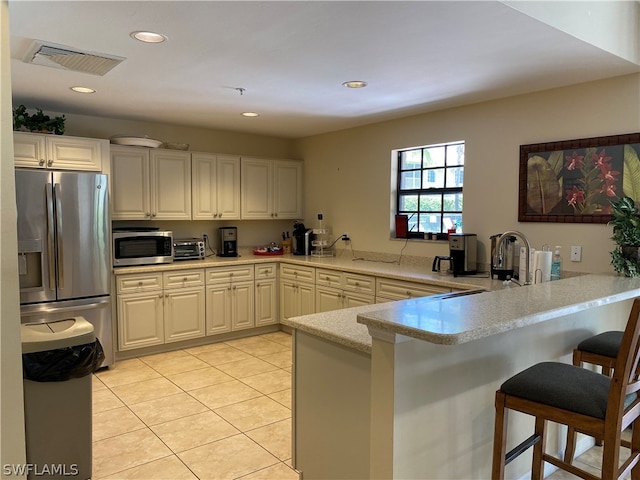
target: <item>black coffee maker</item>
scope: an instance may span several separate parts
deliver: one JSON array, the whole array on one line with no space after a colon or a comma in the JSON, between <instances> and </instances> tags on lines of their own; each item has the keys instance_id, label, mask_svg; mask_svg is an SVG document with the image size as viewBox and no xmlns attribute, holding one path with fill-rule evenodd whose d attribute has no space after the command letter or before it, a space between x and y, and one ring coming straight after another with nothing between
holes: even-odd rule
<instances>
[{"instance_id":1,"label":"black coffee maker","mask_svg":"<svg viewBox=\"0 0 640 480\"><path fill-rule=\"evenodd\" d=\"M237 227L219 227L220 235L220 248L217 256L228 257L234 257L238 256L237 247Z\"/></svg>"},{"instance_id":2,"label":"black coffee maker","mask_svg":"<svg viewBox=\"0 0 640 480\"><path fill-rule=\"evenodd\" d=\"M477 273L477 234L458 233L460 234L449 234L449 238L450 258L452 262L453 273L454 277L468 275L473 275Z\"/></svg>"},{"instance_id":3,"label":"black coffee maker","mask_svg":"<svg viewBox=\"0 0 640 480\"><path fill-rule=\"evenodd\" d=\"M292 237L293 237L292 244L292 253L295 255L310 255L311 243L311 234L312 230L305 227L302 222L295 222Z\"/></svg>"}]
</instances>

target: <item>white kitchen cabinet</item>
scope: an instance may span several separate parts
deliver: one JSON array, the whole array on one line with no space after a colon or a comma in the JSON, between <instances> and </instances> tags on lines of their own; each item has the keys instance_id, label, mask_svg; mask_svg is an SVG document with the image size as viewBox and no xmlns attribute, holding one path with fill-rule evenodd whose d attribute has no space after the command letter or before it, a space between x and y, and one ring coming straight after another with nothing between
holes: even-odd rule
<instances>
[{"instance_id":1,"label":"white kitchen cabinet","mask_svg":"<svg viewBox=\"0 0 640 480\"><path fill-rule=\"evenodd\" d=\"M375 300L375 277L340 271L324 269L316 269L315 306L316 313L358 306L373 304Z\"/></svg>"},{"instance_id":2,"label":"white kitchen cabinet","mask_svg":"<svg viewBox=\"0 0 640 480\"><path fill-rule=\"evenodd\" d=\"M202 153L192 153L192 188L193 220L211 220L240 219L240 156Z\"/></svg>"},{"instance_id":3,"label":"white kitchen cabinet","mask_svg":"<svg viewBox=\"0 0 640 480\"><path fill-rule=\"evenodd\" d=\"M277 269L276 263L270 263L266 264L257 264L255 267L255 326L261 326L275 324L279 322L278 313Z\"/></svg>"},{"instance_id":4,"label":"white kitchen cabinet","mask_svg":"<svg viewBox=\"0 0 640 480\"><path fill-rule=\"evenodd\" d=\"M162 273L128 275L117 278L117 314L118 336L118 349L121 351L163 344L164 340L164 317L162 279Z\"/></svg>"},{"instance_id":5,"label":"white kitchen cabinet","mask_svg":"<svg viewBox=\"0 0 640 480\"><path fill-rule=\"evenodd\" d=\"M204 269L173 271L163 273L164 299L164 339L165 343L201 337L205 336L205 294Z\"/></svg>"},{"instance_id":6,"label":"white kitchen cabinet","mask_svg":"<svg viewBox=\"0 0 640 480\"><path fill-rule=\"evenodd\" d=\"M452 288L436 285L405 281L379 277L376 280L376 303L383 303L389 301L401 300L451 292Z\"/></svg>"},{"instance_id":7,"label":"white kitchen cabinet","mask_svg":"<svg viewBox=\"0 0 640 480\"><path fill-rule=\"evenodd\" d=\"M159 273L123 275L118 277L117 286L118 346L121 351L156 345L205 336L205 322L204 269L199 269Z\"/></svg>"},{"instance_id":8,"label":"white kitchen cabinet","mask_svg":"<svg viewBox=\"0 0 640 480\"><path fill-rule=\"evenodd\" d=\"M87 171L101 171L103 162L109 157L109 140L46 134L40 134L24 132L14 132L14 159L15 167Z\"/></svg>"},{"instance_id":9,"label":"white kitchen cabinet","mask_svg":"<svg viewBox=\"0 0 640 480\"><path fill-rule=\"evenodd\" d=\"M245 265L244 266L211 268L206 268L206 335L211 335L254 327L255 323L254 310L254 265Z\"/></svg>"},{"instance_id":10,"label":"white kitchen cabinet","mask_svg":"<svg viewBox=\"0 0 640 480\"><path fill-rule=\"evenodd\" d=\"M278 160L242 157L241 162L241 219L297 219L303 217L302 162L291 160Z\"/></svg>"},{"instance_id":11,"label":"white kitchen cabinet","mask_svg":"<svg viewBox=\"0 0 640 480\"><path fill-rule=\"evenodd\" d=\"M111 146L111 168L112 220L191 220L191 153L182 151L150 149L139 147Z\"/></svg>"},{"instance_id":12,"label":"white kitchen cabinet","mask_svg":"<svg viewBox=\"0 0 640 480\"><path fill-rule=\"evenodd\" d=\"M287 264L280 264L280 310L281 318L289 318L302 315L310 314L315 312L315 269L311 267L307 267Z\"/></svg>"}]
</instances>

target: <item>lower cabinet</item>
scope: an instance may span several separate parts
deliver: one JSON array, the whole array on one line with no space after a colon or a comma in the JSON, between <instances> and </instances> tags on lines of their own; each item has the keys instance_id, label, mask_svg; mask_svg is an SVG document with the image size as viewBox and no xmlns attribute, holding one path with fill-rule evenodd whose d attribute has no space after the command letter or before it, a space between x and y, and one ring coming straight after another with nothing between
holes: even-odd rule
<instances>
[{"instance_id":1,"label":"lower cabinet","mask_svg":"<svg viewBox=\"0 0 640 480\"><path fill-rule=\"evenodd\" d=\"M338 271L322 269L316 269L315 304L315 309L316 313L371 304L375 303L375 277L370 276Z\"/></svg>"},{"instance_id":2,"label":"lower cabinet","mask_svg":"<svg viewBox=\"0 0 640 480\"><path fill-rule=\"evenodd\" d=\"M212 335L255 327L254 310L254 265L223 268L206 268L206 335Z\"/></svg>"},{"instance_id":3,"label":"lower cabinet","mask_svg":"<svg viewBox=\"0 0 640 480\"><path fill-rule=\"evenodd\" d=\"M289 318L297 316L315 313L315 284L314 280L315 268L284 264L280 264L280 314L282 318Z\"/></svg>"},{"instance_id":4,"label":"lower cabinet","mask_svg":"<svg viewBox=\"0 0 640 480\"><path fill-rule=\"evenodd\" d=\"M176 271L160 273L123 275L117 279L117 288L118 346L120 350L128 350L205 336L205 318L204 269Z\"/></svg>"},{"instance_id":5,"label":"lower cabinet","mask_svg":"<svg viewBox=\"0 0 640 480\"><path fill-rule=\"evenodd\" d=\"M274 262L267 264L259 264L255 266L255 327L275 324L279 323L278 293L277 274L277 266Z\"/></svg>"},{"instance_id":6,"label":"lower cabinet","mask_svg":"<svg viewBox=\"0 0 640 480\"><path fill-rule=\"evenodd\" d=\"M437 285L406 281L379 277L376 280L376 303L382 303L386 302L427 296L451 292L451 288Z\"/></svg>"}]
</instances>

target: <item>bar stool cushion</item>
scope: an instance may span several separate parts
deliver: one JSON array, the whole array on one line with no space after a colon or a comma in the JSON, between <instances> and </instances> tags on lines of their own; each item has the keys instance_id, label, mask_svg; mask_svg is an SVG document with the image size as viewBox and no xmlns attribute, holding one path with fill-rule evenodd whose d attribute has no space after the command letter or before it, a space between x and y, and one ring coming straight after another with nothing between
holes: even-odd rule
<instances>
[{"instance_id":1,"label":"bar stool cushion","mask_svg":"<svg viewBox=\"0 0 640 480\"><path fill-rule=\"evenodd\" d=\"M610 383L610 377L568 364L552 362L541 362L515 375L503 383L500 390L504 393L547 405L596 418L605 419Z\"/></svg>"},{"instance_id":2,"label":"bar stool cushion","mask_svg":"<svg viewBox=\"0 0 640 480\"><path fill-rule=\"evenodd\" d=\"M607 331L589 338L579 343L576 349L586 352L599 355L613 358L617 357L620 345L624 332L622 331Z\"/></svg>"}]
</instances>

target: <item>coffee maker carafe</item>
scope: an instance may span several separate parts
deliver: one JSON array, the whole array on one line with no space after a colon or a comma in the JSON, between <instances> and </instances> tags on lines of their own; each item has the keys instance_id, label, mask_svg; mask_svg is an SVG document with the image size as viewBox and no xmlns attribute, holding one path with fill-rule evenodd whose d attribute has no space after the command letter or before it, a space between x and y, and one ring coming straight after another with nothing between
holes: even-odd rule
<instances>
[{"instance_id":1,"label":"coffee maker carafe","mask_svg":"<svg viewBox=\"0 0 640 480\"><path fill-rule=\"evenodd\" d=\"M228 257L233 257L238 256L237 249L237 227L219 227L220 237L220 248L217 256Z\"/></svg>"},{"instance_id":2,"label":"coffee maker carafe","mask_svg":"<svg viewBox=\"0 0 640 480\"><path fill-rule=\"evenodd\" d=\"M454 277L466 275L475 275L477 272L477 234L449 234L450 257L451 259Z\"/></svg>"}]
</instances>

